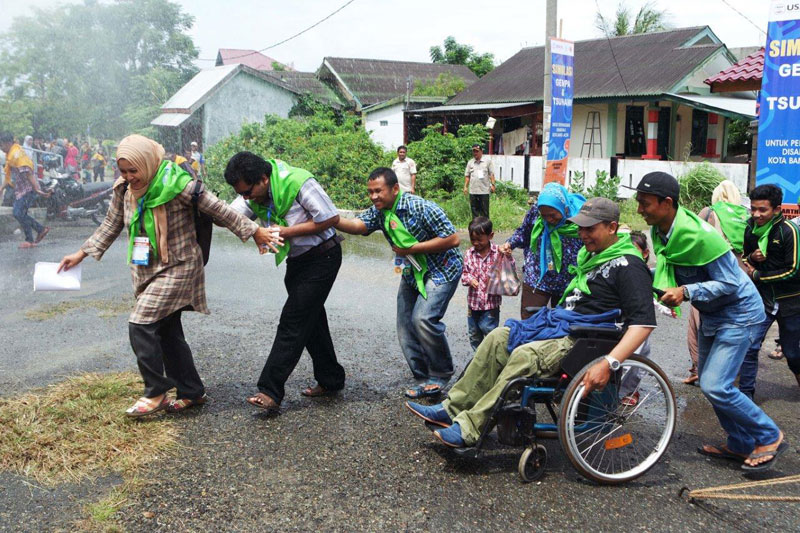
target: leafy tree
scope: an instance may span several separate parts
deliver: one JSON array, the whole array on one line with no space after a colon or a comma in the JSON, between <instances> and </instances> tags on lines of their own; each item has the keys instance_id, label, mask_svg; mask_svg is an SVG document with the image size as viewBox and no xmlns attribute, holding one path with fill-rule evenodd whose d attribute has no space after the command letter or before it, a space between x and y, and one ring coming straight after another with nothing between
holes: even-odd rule
<instances>
[{"instance_id":1,"label":"leafy tree","mask_svg":"<svg viewBox=\"0 0 800 533\"><path fill-rule=\"evenodd\" d=\"M471 148L473 144L485 145L488 139L488 130L482 125L461 125L456 136L451 133L442 133L442 124L434 124L423 129L421 140L409 143L408 148L408 155L416 162L418 170L416 185L419 192L422 196L444 193L451 193L463 182L455 180L463 180L465 163L472 157Z\"/></svg>"},{"instance_id":2,"label":"leafy tree","mask_svg":"<svg viewBox=\"0 0 800 533\"><path fill-rule=\"evenodd\" d=\"M459 65L466 65L479 77L483 76L487 73L494 69L494 55L490 53L478 54L475 52L472 46L458 43L453 36L448 36L444 41L443 47L439 46L434 46L430 47L430 56L433 63L439 63Z\"/></svg>"},{"instance_id":3,"label":"leafy tree","mask_svg":"<svg viewBox=\"0 0 800 533\"><path fill-rule=\"evenodd\" d=\"M429 83L422 81L415 84L413 94L417 96L437 96L450 97L462 91L467 86L463 79L448 72L440 73L436 79Z\"/></svg>"},{"instance_id":4,"label":"leafy tree","mask_svg":"<svg viewBox=\"0 0 800 533\"><path fill-rule=\"evenodd\" d=\"M277 61L273 61L271 64L273 71L279 72L287 70L285 65Z\"/></svg>"},{"instance_id":5,"label":"leafy tree","mask_svg":"<svg viewBox=\"0 0 800 533\"><path fill-rule=\"evenodd\" d=\"M370 138L357 116L349 113L337 115L332 109L316 104L311 115L285 119L269 114L262 123L245 124L238 134L231 135L205 151L209 177L207 181L210 188L224 199L231 199L234 195L232 188L226 185L223 178L225 165L234 154L247 149L266 158L279 158L294 166L302 167L312 172L338 207L352 209L365 208L371 205L366 193L366 178L375 167L389 165L393 155L386 152Z\"/></svg>"},{"instance_id":6,"label":"leafy tree","mask_svg":"<svg viewBox=\"0 0 800 533\"><path fill-rule=\"evenodd\" d=\"M602 13L598 12L595 19L595 27L608 36L620 36L646 33L664 30L670 28L667 22L668 14L666 10L657 10L653 2L648 1L644 3L634 17L630 8L626 6L624 2L619 3L614 18L609 25Z\"/></svg>"},{"instance_id":7,"label":"leafy tree","mask_svg":"<svg viewBox=\"0 0 800 533\"><path fill-rule=\"evenodd\" d=\"M199 54L191 38L185 32L192 26L193 17L182 12L180 5L167 0L120 0L109 4L87 0L81 5L70 4L48 9L33 9L33 16L15 18L8 32L0 36L0 84L13 101L17 110L25 109L26 120L10 122L5 113L0 114L0 128L12 128L18 134L36 132L71 136L88 131L100 137L114 137L145 128L158 111L156 103L161 104L197 71L192 62Z\"/></svg>"}]
</instances>

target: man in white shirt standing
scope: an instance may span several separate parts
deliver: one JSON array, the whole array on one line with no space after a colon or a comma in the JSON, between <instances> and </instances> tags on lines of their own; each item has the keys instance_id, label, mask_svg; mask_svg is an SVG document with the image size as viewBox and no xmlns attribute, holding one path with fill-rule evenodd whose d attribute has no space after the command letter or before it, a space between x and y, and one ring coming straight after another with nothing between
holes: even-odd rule
<instances>
[{"instance_id":1,"label":"man in white shirt standing","mask_svg":"<svg viewBox=\"0 0 800 533\"><path fill-rule=\"evenodd\" d=\"M484 216L489 218L489 201L490 193L495 193L495 182L494 169L491 161L483 158L483 151L480 145L476 144L472 146L472 151L474 158L468 161L465 171L464 194L469 194L470 204L473 219L479 216Z\"/></svg>"},{"instance_id":2,"label":"man in white shirt standing","mask_svg":"<svg viewBox=\"0 0 800 533\"><path fill-rule=\"evenodd\" d=\"M397 176L398 183L401 191L416 194L416 177L417 171L415 162L410 158L407 157L407 148L404 144L397 148L397 157L393 162L391 167Z\"/></svg>"}]
</instances>

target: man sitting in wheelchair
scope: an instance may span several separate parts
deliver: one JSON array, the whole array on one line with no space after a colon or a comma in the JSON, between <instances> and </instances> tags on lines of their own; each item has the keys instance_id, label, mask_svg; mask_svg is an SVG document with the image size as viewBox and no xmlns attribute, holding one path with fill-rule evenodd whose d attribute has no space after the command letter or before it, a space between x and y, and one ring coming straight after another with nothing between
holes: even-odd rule
<instances>
[{"instance_id":1,"label":"man sitting in wheelchair","mask_svg":"<svg viewBox=\"0 0 800 533\"><path fill-rule=\"evenodd\" d=\"M570 267L577 274L566 290L559 307L539 313L512 328L500 327L491 332L480 345L462 378L455 383L442 403L430 406L407 401L406 406L416 415L441 428L433 432L447 446L458 448L472 446L477 442L485 425L489 422L493 407L507 384L516 377L547 376L557 373L562 360L576 341L568 335L570 325L596 325L618 319L626 331L606 358L592 366L586 373L583 382L586 388L585 394L604 387L614 371L646 340L656 325L653 303L652 277L638 250L632 243L628 234L617 234L619 223L619 209L616 203L604 198L592 198L585 203L578 214L568 220L579 226L579 235L584 244L578 255L577 267Z\"/></svg>"}]
</instances>

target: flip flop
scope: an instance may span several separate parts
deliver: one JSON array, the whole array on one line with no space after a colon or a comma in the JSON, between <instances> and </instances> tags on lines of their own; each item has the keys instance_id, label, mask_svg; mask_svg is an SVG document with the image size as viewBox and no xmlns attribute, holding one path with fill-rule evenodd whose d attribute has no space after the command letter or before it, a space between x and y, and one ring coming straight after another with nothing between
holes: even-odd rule
<instances>
[{"instance_id":1,"label":"flip flop","mask_svg":"<svg viewBox=\"0 0 800 533\"><path fill-rule=\"evenodd\" d=\"M316 385L316 386L304 388L301 392L302 395L308 397L319 397L330 396L336 394L339 390L330 390L326 389L320 385Z\"/></svg>"},{"instance_id":2,"label":"flip flop","mask_svg":"<svg viewBox=\"0 0 800 533\"><path fill-rule=\"evenodd\" d=\"M406 390L404 394L407 398L414 399L439 396L442 392L442 387L438 385L428 383L430 384L418 385Z\"/></svg>"},{"instance_id":3,"label":"flip flop","mask_svg":"<svg viewBox=\"0 0 800 533\"><path fill-rule=\"evenodd\" d=\"M768 355L769 358L775 360L780 360L784 358L784 355L780 346L774 350L770 353Z\"/></svg>"},{"instance_id":4,"label":"flip flop","mask_svg":"<svg viewBox=\"0 0 800 533\"><path fill-rule=\"evenodd\" d=\"M744 463L744 459L748 458L743 455L739 455L726 449L723 445L705 445L718 451L714 452L710 451L701 446L697 448L697 452L702 455L714 458L727 460L740 463Z\"/></svg>"},{"instance_id":5,"label":"flip flop","mask_svg":"<svg viewBox=\"0 0 800 533\"><path fill-rule=\"evenodd\" d=\"M273 414L279 412L280 406L277 404L271 405L267 405L262 402L257 394L245 399L248 403L254 406L264 410L268 413Z\"/></svg>"},{"instance_id":6,"label":"flip flop","mask_svg":"<svg viewBox=\"0 0 800 533\"><path fill-rule=\"evenodd\" d=\"M757 453L751 453L748 457L748 459L754 459L767 456L773 456L772 459L754 466L751 466L743 463L741 467L744 471L753 472L764 471L772 468L777 458L789 448L788 444L784 439L778 446L777 450L768 451Z\"/></svg>"}]
</instances>

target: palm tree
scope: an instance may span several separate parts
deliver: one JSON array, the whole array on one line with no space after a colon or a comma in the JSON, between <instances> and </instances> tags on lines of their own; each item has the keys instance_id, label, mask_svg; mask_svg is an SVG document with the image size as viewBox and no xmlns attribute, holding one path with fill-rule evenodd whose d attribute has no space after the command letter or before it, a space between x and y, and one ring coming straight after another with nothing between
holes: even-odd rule
<instances>
[{"instance_id":1,"label":"palm tree","mask_svg":"<svg viewBox=\"0 0 800 533\"><path fill-rule=\"evenodd\" d=\"M669 25L667 22L668 14L666 10L657 10L652 2L648 1L641 6L631 25L632 12L623 2L619 2L614 20L611 25L607 24L605 17L599 12L596 14L595 27L609 37L646 33L668 29Z\"/></svg>"}]
</instances>

